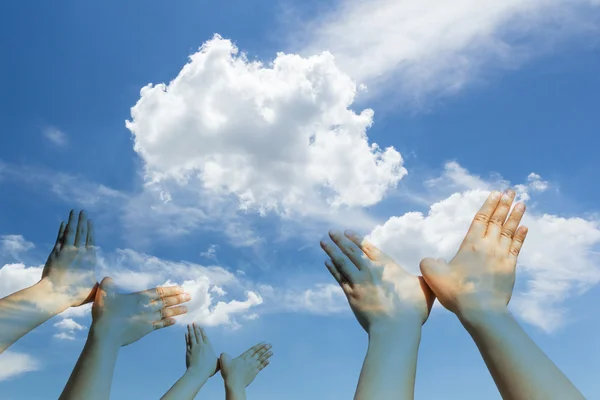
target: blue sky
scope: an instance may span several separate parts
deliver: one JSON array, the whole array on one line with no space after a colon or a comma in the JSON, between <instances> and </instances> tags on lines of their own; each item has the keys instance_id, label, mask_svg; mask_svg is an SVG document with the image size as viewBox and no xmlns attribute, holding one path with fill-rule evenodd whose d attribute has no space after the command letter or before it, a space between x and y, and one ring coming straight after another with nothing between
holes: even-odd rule
<instances>
[{"instance_id":1,"label":"blue sky","mask_svg":"<svg viewBox=\"0 0 600 400\"><path fill-rule=\"evenodd\" d=\"M366 348L366 338L328 274L318 240L332 227L353 228L367 235L413 273L423 256L452 257L486 191L518 185L519 198L528 203L529 236L520 259L513 310L536 341L589 399L600 397L598 313L591 305L600 301L600 221L597 178L600 143L600 98L599 3L592 0L560 1L549 7L537 1L526 7L505 2L466 2L453 13L433 13L446 7L443 1L389 3L377 0L364 9L357 0L317 3L227 1L227 6L188 0L170 4L156 1L96 4L71 1L53 4L8 1L0 5L3 93L1 101L0 172L0 296L36 282L59 225L71 208L85 208L96 224L97 242L103 251L97 279L110 273L125 292L172 282L186 285L196 296L190 314L205 327L216 349L236 355L262 339L273 343L274 359L248 389L249 398L346 399L353 395ZM29 334L0 357L0 391L5 399L45 399L58 397L85 341L91 317L84 311L57 317ZM471 339L453 316L437 307L423 329L417 376L416 398L494 399L500 397ZM113 399L158 398L185 372L182 324L153 334L121 350L112 389ZM217 375L202 390L197 398L223 397L222 380ZM227 54L233 44L263 64L258 70ZM309 149L304 140L314 125L320 133L320 152ZM139 94L143 86L165 82L166 93ZM278 60L288 68L271 74L278 51L299 56ZM368 145L394 148L383 162ZM8 356L22 372L7 376ZM261 117L251 105L267 99ZM399 152L406 175L393 168ZM181 70L195 52L196 58L186 72ZM272 127L263 128L270 115L276 115ZM333 125L348 136L330 134ZM353 95L353 84L367 86ZM375 111L371 125L365 108ZM319 55L329 49L335 59ZM196 53L207 42L206 53Z\"/></svg>"}]
</instances>

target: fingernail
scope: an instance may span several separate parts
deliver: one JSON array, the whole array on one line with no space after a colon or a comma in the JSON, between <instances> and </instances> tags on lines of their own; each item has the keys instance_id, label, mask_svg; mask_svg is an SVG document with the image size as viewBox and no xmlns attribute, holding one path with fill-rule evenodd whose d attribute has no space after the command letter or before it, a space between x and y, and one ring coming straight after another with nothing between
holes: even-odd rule
<instances>
[{"instance_id":1,"label":"fingernail","mask_svg":"<svg viewBox=\"0 0 600 400\"><path fill-rule=\"evenodd\" d=\"M329 231L329 235L332 236L337 237L339 235L337 230L333 229L332 229Z\"/></svg>"},{"instance_id":2,"label":"fingernail","mask_svg":"<svg viewBox=\"0 0 600 400\"><path fill-rule=\"evenodd\" d=\"M191 300L191 295L188 293L187 292L184 296L184 299L187 301Z\"/></svg>"},{"instance_id":3,"label":"fingernail","mask_svg":"<svg viewBox=\"0 0 600 400\"><path fill-rule=\"evenodd\" d=\"M491 192L491 198L493 199L497 199L500 195L501 193L499 191L495 191L495 190Z\"/></svg>"},{"instance_id":4,"label":"fingernail","mask_svg":"<svg viewBox=\"0 0 600 400\"><path fill-rule=\"evenodd\" d=\"M519 203L515 206L515 208L516 210L521 211L525 208L525 206L523 202Z\"/></svg>"}]
</instances>

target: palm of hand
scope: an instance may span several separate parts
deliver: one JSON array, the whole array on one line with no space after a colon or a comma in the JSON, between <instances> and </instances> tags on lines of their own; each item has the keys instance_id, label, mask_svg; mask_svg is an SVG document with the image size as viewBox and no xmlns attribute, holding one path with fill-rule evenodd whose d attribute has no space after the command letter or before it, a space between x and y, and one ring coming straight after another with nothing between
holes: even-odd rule
<instances>
[{"instance_id":1,"label":"palm of hand","mask_svg":"<svg viewBox=\"0 0 600 400\"><path fill-rule=\"evenodd\" d=\"M260 343L249 349L241 355L233 360L226 354L221 355L220 369L223 378L227 382L246 387L252 382L260 371L269 364L269 359L273 353L270 351L271 345Z\"/></svg>"},{"instance_id":2,"label":"palm of hand","mask_svg":"<svg viewBox=\"0 0 600 400\"><path fill-rule=\"evenodd\" d=\"M372 325L382 323L399 323L407 318L417 320L422 324L427 320L434 298L433 294L421 278L408 273L388 256L369 242L348 231L344 235L332 230L330 236L336 246L324 241L321 242L321 246L331 258L326 264L330 272L342 288L347 297L351 308L362 327L368 332Z\"/></svg>"},{"instance_id":3,"label":"palm of hand","mask_svg":"<svg viewBox=\"0 0 600 400\"><path fill-rule=\"evenodd\" d=\"M421 269L423 276L444 307L457 314L477 310L504 309L510 301L515 281L515 271L519 252L527 234L527 229L523 227L517 229L525 210L524 206L515 208L506 221L514 193L509 192L508 196L500 200L491 194L477 214L456 256L448 264L440 259L436 260L429 258L422 260Z\"/></svg>"},{"instance_id":4,"label":"palm of hand","mask_svg":"<svg viewBox=\"0 0 600 400\"><path fill-rule=\"evenodd\" d=\"M97 291L92 311L93 324L97 332L110 338L121 346L126 346L140 339L151 331L175 324L174 316L184 314L188 310L183 306L165 308L190 300L182 295L183 291L181 287L163 287L130 294L121 294L117 293L115 285L111 278L105 278Z\"/></svg>"},{"instance_id":5,"label":"palm of hand","mask_svg":"<svg viewBox=\"0 0 600 400\"><path fill-rule=\"evenodd\" d=\"M199 327L195 323L192 325L188 325L188 332L186 335L186 369L196 369L204 373L209 377L213 376L219 369L219 360L215 353L211 343L203 329Z\"/></svg>"},{"instance_id":6,"label":"palm of hand","mask_svg":"<svg viewBox=\"0 0 600 400\"><path fill-rule=\"evenodd\" d=\"M77 224L72 210L69 217L69 221L66 226L62 222L55 245L47 260L42 273L42 279L51 283L53 295L64 297L70 306L79 306L92 300L97 283L95 275L96 255L95 251L93 225L91 220L87 220L84 211L80 212Z\"/></svg>"},{"instance_id":7,"label":"palm of hand","mask_svg":"<svg viewBox=\"0 0 600 400\"><path fill-rule=\"evenodd\" d=\"M406 272L397 264L390 260L381 266L370 262L370 273L365 278L364 283L355 285L352 291L346 294L351 308L361 326L367 331L368 326L389 320L398 320L410 317L416 317L421 324L425 323L429 315L434 298L427 286L422 284L422 279ZM370 243L371 248L375 247ZM380 252L381 256L385 255Z\"/></svg>"}]
</instances>

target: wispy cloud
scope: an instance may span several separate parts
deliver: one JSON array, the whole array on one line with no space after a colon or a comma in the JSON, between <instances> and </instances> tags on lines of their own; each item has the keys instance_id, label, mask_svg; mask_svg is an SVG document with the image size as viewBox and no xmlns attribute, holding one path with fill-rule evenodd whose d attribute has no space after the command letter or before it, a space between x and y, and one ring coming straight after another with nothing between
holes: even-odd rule
<instances>
[{"instance_id":1,"label":"wispy cloud","mask_svg":"<svg viewBox=\"0 0 600 400\"><path fill-rule=\"evenodd\" d=\"M6 380L15 377L24 373L39 370L41 366L40 362L32 356L24 353L15 352L8 350L0 354L0 381Z\"/></svg>"},{"instance_id":2,"label":"wispy cloud","mask_svg":"<svg viewBox=\"0 0 600 400\"><path fill-rule=\"evenodd\" d=\"M67 146L68 142L67 136L64 132L57 128L52 126L48 126L43 129L43 134L49 141L58 146L63 147Z\"/></svg>"}]
</instances>

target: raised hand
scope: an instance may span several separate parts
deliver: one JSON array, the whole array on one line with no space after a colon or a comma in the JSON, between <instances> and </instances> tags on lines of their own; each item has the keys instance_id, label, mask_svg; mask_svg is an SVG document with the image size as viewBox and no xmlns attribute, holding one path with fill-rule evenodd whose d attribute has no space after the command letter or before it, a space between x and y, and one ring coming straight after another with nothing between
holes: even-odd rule
<instances>
[{"instance_id":1,"label":"raised hand","mask_svg":"<svg viewBox=\"0 0 600 400\"><path fill-rule=\"evenodd\" d=\"M71 210L67 224L61 223L55 245L49 256L43 269L41 282L47 283L48 295L56 299L47 299L51 301L65 302L69 306L78 306L89 302L93 300L97 286L95 273L96 257L94 231L92 221L87 219L84 209L80 211L78 219L76 219L74 210Z\"/></svg>"},{"instance_id":2,"label":"raised hand","mask_svg":"<svg viewBox=\"0 0 600 400\"><path fill-rule=\"evenodd\" d=\"M212 377L219 369L219 361L213 349L212 345L203 328L199 327L195 323L191 325L187 325L188 333L185 334L186 344L186 367L188 371L192 371L207 378Z\"/></svg>"},{"instance_id":3,"label":"raised hand","mask_svg":"<svg viewBox=\"0 0 600 400\"><path fill-rule=\"evenodd\" d=\"M424 278L443 306L459 316L469 312L503 311L510 301L515 281L515 273L517 258L527 234L526 226L518 227L525 211L525 203L520 203L515 206L507 221L506 219L515 196L515 191L509 190L502 194L498 192L492 192L476 215L466 236L454 258L448 263L440 259L427 258L422 260L420 266Z\"/></svg>"},{"instance_id":4,"label":"raised hand","mask_svg":"<svg viewBox=\"0 0 600 400\"><path fill-rule=\"evenodd\" d=\"M340 285L348 299L349 304L357 319L365 331L369 332L372 326L405 324L409 321L417 321L421 326L427 319L434 300L434 296L421 277L415 276L407 272L392 259L369 242L350 231L346 231L344 235L337 231L333 230L328 234L333 242L321 240L321 246L331 259L325 263L329 271Z\"/></svg>"},{"instance_id":5,"label":"raised hand","mask_svg":"<svg viewBox=\"0 0 600 400\"><path fill-rule=\"evenodd\" d=\"M184 293L183 288L175 286L171 287L159 287L135 293L127 294L117 293L115 283L110 277L106 277L102 281L97 291L92 311L93 324L91 328L95 334L108 338L116 344L123 346L133 343L152 331L173 325L176 321L173 317L187 313L187 307L178 305L190 300L190 295Z\"/></svg>"},{"instance_id":6,"label":"raised hand","mask_svg":"<svg viewBox=\"0 0 600 400\"><path fill-rule=\"evenodd\" d=\"M221 374L225 382L226 389L230 388L234 391L243 392L248 385L253 381L259 372L269 364L269 358L273 355L270 344L260 343L249 349L238 357L233 360L227 353L222 353L220 357L220 362Z\"/></svg>"}]
</instances>

